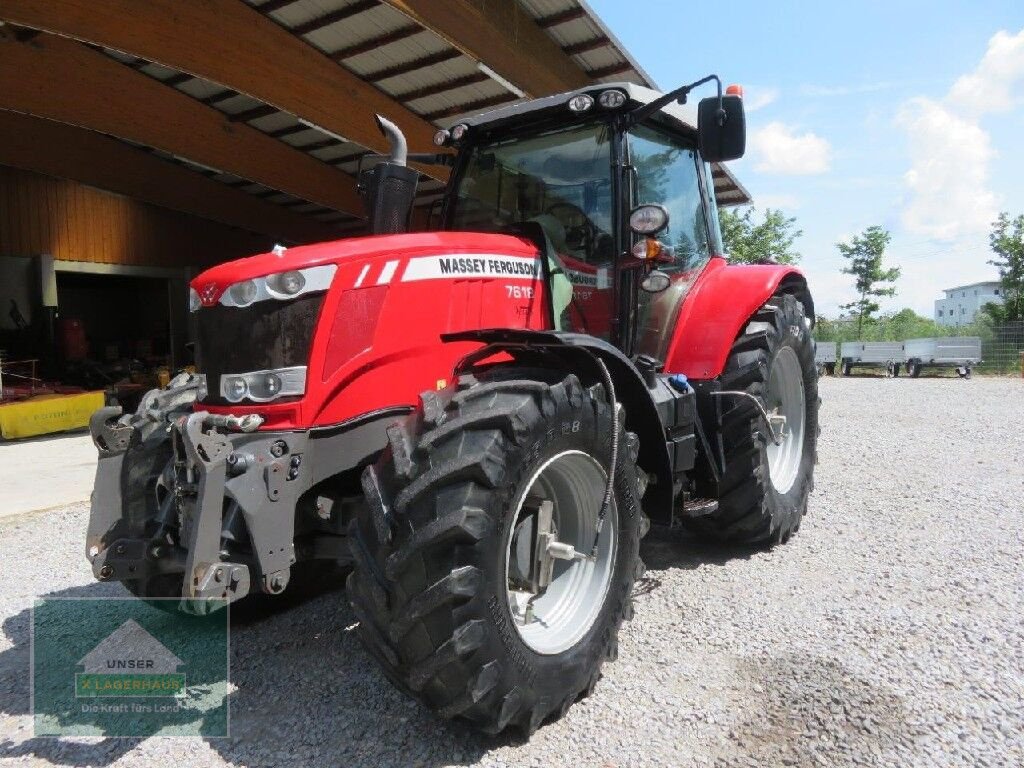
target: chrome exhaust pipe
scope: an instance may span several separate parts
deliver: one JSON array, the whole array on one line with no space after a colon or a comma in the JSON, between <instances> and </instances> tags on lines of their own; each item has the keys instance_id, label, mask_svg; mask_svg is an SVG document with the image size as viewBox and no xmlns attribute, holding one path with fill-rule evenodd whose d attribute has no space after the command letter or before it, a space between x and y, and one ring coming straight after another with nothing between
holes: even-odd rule
<instances>
[{"instance_id":1,"label":"chrome exhaust pipe","mask_svg":"<svg viewBox=\"0 0 1024 768\"><path fill-rule=\"evenodd\" d=\"M377 125L381 132L388 139L390 155L389 160L392 164L400 166L406 166L408 151L406 138L398 126L379 114L375 114L375 118Z\"/></svg>"}]
</instances>

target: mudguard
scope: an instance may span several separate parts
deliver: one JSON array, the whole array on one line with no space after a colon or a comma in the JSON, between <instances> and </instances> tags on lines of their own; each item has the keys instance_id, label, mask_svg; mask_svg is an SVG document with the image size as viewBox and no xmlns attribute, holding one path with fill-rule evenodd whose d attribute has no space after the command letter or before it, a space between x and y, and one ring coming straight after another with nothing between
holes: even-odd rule
<instances>
[{"instance_id":1,"label":"mudguard","mask_svg":"<svg viewBox=\"0 0 1024 768\"><path fill-rule=\"evenodd\" d=\"M665 359L665 372L681 373L694 380L713 379L721 374L733 342L751 316L773 295L779 292L792 293L804 305L807 317L814 321L814 308L805 277L797 268L787 265L730 265L722 257L714 257L696 281L681 306Z\"/></svg>"},{"instance_id":2,"label":"mudguard","mask_svg":"<svg viewBox=\"0 0 1024 768\"><path fill-rule=\"evenodd\" d=\"M595 355L604 362L615 386L617 399L625 407L627 428L639 437L638 464L655 477L641 501L645 512L656 523L670 520L673 491L671 463L667 449L665 431L652 395L636 366L616 347L601 339L585 334L566 332L495 328L444 334L441 339L447 343L472 341L483 342L486 346L464 359L456 371L503 351L521 364L550 364L544 357L532 358L532 350L557 348L556 355L569 370L587 371L589 379L600 380L599 368L593 362Z\"/></svg>"}]
</instances>

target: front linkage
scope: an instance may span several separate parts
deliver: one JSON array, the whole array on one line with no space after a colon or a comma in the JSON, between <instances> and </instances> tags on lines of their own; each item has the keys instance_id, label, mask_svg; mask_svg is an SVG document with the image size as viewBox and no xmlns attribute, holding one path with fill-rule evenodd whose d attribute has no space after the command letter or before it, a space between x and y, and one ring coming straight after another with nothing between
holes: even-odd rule
<instances>
[{"instance_id":1,"label":"front linkage","mask_svg":"<svg viewBox=\"0 0 1024 768\"><path fill-rule=\"evenodd\" d=\"M211 598L232 601L248 595L254 580L263 592L278 593L286 588L295 558L294 531L296 502L313 481L302 465L309 435L304 432L254 432L262 421L259 416L238 417L192 411L193 403L202 396L206 385L202 376L183 374L175 378L166 391L153 390L144 397L136 413L123 416L120 407L102 408L91 419L90 430L99 455L86 548L95 576L102 581L122 580L133 593L145 597L182 597L185 611L202 611L202 602Z\"/></svg>"}]
</instances>

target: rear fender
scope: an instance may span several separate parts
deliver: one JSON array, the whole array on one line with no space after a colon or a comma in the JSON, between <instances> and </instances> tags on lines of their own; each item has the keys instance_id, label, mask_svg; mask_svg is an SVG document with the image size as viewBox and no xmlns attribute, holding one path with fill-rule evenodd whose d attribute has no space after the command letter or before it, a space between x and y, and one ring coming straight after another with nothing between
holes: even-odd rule
<instances>
[{"instance_id":1,"label":"rear fender","mask_svg":"<svg viewBox=\"0 0 1024 768\"><path fill-rule=\"evenodd\" d=\"M620 350L607 342L589 335L565 332L510 329L486 329L443 335L444 342L478 341L487 345L464 359L454 373L464 371L474 363L501 353L507 354L513 361L509 364L549 367L557 364L588 382L600 382L603 377L593 358L600 358L605 364L614 384L616 397L626 411L626 429L637 434L639 441L638 465L654 477L642 499L643 511L655 522L670 521L673 495L673 478L664 429L655 402L638 369Z\"/></svg>"},{"instance_id":2,"label":"rear fender","mask_svg":"<svg viewBox=\"0 0 1024 768\"><path fill-rule=\"evenodd\" d=\"M814 306L805 277L798 269L787 265L729 265L722 257L715 257L708 264L683 302L666 355L665 370L670 373L681 373L694 380L714 379L721 374L733 343L751 316L776 293L791 293L803 304L808 318L814 323Z\"/></svg>"}]
</instances>

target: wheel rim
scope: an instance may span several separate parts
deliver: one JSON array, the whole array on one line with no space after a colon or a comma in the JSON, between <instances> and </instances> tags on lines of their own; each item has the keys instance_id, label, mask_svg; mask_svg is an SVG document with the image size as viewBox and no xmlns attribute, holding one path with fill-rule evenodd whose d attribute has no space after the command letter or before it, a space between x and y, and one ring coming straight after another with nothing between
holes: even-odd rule
<instances>
[{"instance_id":1,"label":"wheel rim","mask_svg":"<svg viewBox=\"0 0 1024 768\"><path fill-rule=\"evenodd\" d=\"M777 433L780 424L784 435L779 445L770 440L767 449L770 477L773 487L780 493L787 493L794 483L799 472L803 453L805 414L805 400L803 375L800 362L794 350L787 346L779 350L772 364L767 395L767 409L770 416L784 417L784 421L777 418L775 429Z\"/></svg>"},{"instance_id":2,"label":"wheel rim","mask_svg":"<svg viewBox=\"0 0 1024 768\"><path fill-rule=\"evenodd\" d=\"M526 645L539 654L549 655L560 653L572 647L584 637L598 618L611 582L616 554L618 522L614 498L610 505L599 536L596 557L592 559L554 559L550 585L536 593L530 583L531 566L541 556L538 535L539 503L550 502L553 540L556 545L568 545L583 555L590 555L607 479L607 473L593 457L581 451L569 450L550 458L534 473L517 503L515 516L506 547L505 584L507 602L517 631Z\"/></svg>"}]
</instances>

